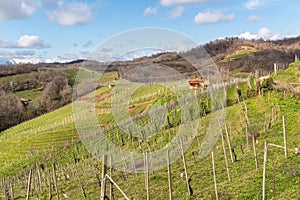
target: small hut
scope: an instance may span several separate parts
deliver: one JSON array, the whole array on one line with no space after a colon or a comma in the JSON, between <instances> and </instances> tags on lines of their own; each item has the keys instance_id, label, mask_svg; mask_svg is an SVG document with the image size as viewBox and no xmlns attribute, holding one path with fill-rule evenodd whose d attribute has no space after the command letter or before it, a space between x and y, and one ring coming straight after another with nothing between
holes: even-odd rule
<instances>
[{"instance_id":1,"label":"small hut","mask_svg":"<svg viewBox=\"0 0 300 200\"><path fill-rule=\"evenodd\" d=\"M197 78L189 80L188 81L188 82L192 88L197 88L201 87L204 88L205 86L205 81L201 79L200 80L197 76Z\"/></svg>"},{"instance_id":2,"label":"small hut","mask_svg":"<svg viewBox=\"0 0 300 200\"><path fill-rule=\"evenodd\" d=\"M115 85L112 83L111 82L108 86L109 88L113 88Z\"/></svg>"},{"instance_id":3,"label":"small hut","mask_svg":"<svg viewBox=\"0 0 300 200\"><path fill-rule=\"evenodd\" d=\"M22 106L27 106L31 100L32 99L24 98L19 98L19 101L24 105Z\"/></svg>"}]
</instances>

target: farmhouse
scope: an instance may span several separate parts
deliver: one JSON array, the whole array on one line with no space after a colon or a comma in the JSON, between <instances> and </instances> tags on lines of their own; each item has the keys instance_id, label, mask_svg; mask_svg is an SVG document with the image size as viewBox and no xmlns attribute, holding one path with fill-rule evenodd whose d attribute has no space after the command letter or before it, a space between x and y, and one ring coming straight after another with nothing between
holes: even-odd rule
<instances>
[{"instance_id":1,"label":"farmhouse","mask_svg":"<svg viewBox=\"0 0 300 200\"><path fill-rule=\"evenodd\" d=\"M201 87L204 88L205 86L205 81L201 79L200 80L198 76L197 78L189 80L188 81L188 82L192 88L197 88Z\"/></svg>"},{"instance_id":2,"label":"farmhouse","mask_svg":"<svg viewBox=\"0 0 300 200\"><path fill-rule=\"evenodd\" d=\"M32 99L23 98L19 98L19 101L24 105L22 106L27 106L31 100Z\"/></svg>"}]
</instances>

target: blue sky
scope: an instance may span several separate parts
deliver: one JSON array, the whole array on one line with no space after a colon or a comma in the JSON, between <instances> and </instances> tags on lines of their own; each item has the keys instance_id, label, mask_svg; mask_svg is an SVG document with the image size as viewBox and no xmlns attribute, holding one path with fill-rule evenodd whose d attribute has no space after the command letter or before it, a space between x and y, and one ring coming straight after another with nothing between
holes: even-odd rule
<instances>
[{"instance_id":1,"label":"blue sky","mask_svg":"<svg viewBox=\"0 0 300 200\"><path fill-rule=\"evenodd\" d=\"M299 21L300 15L300 5L298 0L127 0L43 0L0 0L0 60L13 59L18 62L65 61L80 58L84 58L103 41L112 36L131 29L147 27L158 27L170 29L181 32L201 44L220 38L235 36L251 39L277 39L300 35Z\"/></svg>"}]
</instances>

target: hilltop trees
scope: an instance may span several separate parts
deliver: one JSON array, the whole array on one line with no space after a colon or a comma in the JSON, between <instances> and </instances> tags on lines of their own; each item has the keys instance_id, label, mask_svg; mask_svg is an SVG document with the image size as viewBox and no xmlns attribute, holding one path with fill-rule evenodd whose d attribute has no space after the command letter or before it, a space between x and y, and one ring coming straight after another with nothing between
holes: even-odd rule
<instances>
[{"instance_id":1,"label":"hilltop trees","mask_svg":"<svg viewBox=\"0 0 300 200\"><path fill-rule=\"evenodd\" d=\"M40 100L43 106L47 112L58 108L70 102L71 100L72 88L68 85L68 81L66 77L65 77L61 75L60 76L56 76L48 83L47 84L40 98Z\"/></svg>"},{"instance_id":2,"label":"hilltop trees","mask_svg":"<svg viewBox=\"0 0 300 200\"><path fill-rule=\"evenodd\" d=\"M2 82L0 89L0 131L4 130L10 127L18 124L26 120L31 119L45 113L50 112L63 106L71 102L72 98L72 88L69 84L69 77L61 70L55 70L43 70L37 73L33 73L29 78L29 80L24 79L20 80L15 80L8 82ZM29 89L37 89L42 90L42 94L28 103L30 104L22 104L21 99L12 92L28 90Z\"/></svg>"},{"instance_id":3,"label":"hilltop trees","mask_svg":"<svg viewBox=\"0 0 300 200\"><path fill-rule=\"evenodd\" d=\"M10 127L16 124L17 124L23 119L24 115L24 108L22 104L18 99L16 96L11 93L8 93L2 90L0 92L0 99L1 97L0 106L0 131Z\"/></svg>"},{"instance_id":4,"label":"hilltop trees","mask_svg":"<svg viewBox=\"0 0 300 200\"><path fill-rule=\"evenodd\" d=\"M68 80L65 74L63 73L59 73L55 71L50 71L42 73L41 73L39 77L40 80L44 80L43 85L43 89L44 87L42 94L36 99L35 99L29 107L29 111L34 115L40 115L51 111L59 108L71 102L72 98L72 87L68 84Z\"/></svg>"},{"instance_id":5,"label":"hilltop trees","mask_svg":"<svg viewBox=\"0 0 300 200\"><path fill-rule=\"evenodd\" d=\"M271 78L267 78L269 79L265 79L262 84L260 88L261 91L264 92L271 90L273 90L274 84L275 84L273 79Z\"/></svg>"}]
</instances>

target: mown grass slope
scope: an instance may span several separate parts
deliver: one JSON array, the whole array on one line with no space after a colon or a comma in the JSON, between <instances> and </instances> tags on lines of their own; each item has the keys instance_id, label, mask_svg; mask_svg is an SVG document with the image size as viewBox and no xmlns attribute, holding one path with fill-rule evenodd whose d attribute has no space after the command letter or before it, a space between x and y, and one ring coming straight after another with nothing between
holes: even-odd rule
<instances>
[{"instance_id":1,"label":"mown grass slope","mask_svg":"<svg viewBox=\"0 0 300 200\"><path fill-rule=\"evenodd\" d=\"M227 107L225 120L231 139L231 144L237 156L237 162L231 163L227 144L226 142L227 156L229 163L229 169L232 181L228 181L227 177L221 140L213 148L215 156L217 183L219 199L261 199L263 154L264 140L279 145L283 145L283 138L282 115L285 119L289 157L285 159L283 150L275 147L269 147L267 167L266 194L269 199L300 199L300 156L294 156L294 147L300 147L299 137L300 133L300 102L291 94L285 94L270 91L262 95L248 99L238 105L236 85L227 89L227 101L231 105ZM43 190L41 191L36 187L32 188L31 196L43 199L49 198L49 184L47 177L51 176L54 162L56 166L57 183L60 196L64 195L71 199L95 199L100 197L100 190L101 162L91 156L79 140L73 121L71 104L60 109L5 131L0 136L0 168L0 174L7 180L20 180L14 184L14 194L16 198L22 199L26 197L25 181L30 169L34 169L34 177L37 178L37 170L41 170ZM194 134L195 139L190 147L185 153L188 175L193 193L192 197L188 195L185 179L180 177L184 170L181 158L174 161L171 166L172 171L173 191L174 199L214 199L214 187L210 154L204 157L199 157L201 146L207 133L209 123L212 118L213 113L208 113L199 119L199 128ZM168 129L164 129L154 136L143 141L133 140L126 136L122 141L121 132L118 128L105 132L114 142L123 148L142 152L159 149L170 141L176 133L177 129L176 125ZM147 90L138 90L133 96L131 102L131 116L136 116L144 112L153 104L159 104L173 101L172 93L157 86L145 86ZM144 174L131 174L120 171L113 171L112 177L115 181L124 191L130 199L146 199L146 194ZM110 108L112 88L103 87L96 91L96 109L99 121L108 128L115 123ZM149 187L151 199L168 199L168 184L167 167L150 173ZM242 83L239 87L241 91L241 98L245 99L251 93L257 93L246 84ZM255 169L255 165L252 146L252 135L256 138L255 142L257 150L259 170ZM211 103L203 97L199 99L200 105L211 107ZM123 197L114 187L114 195L116 199ZM141 116L139 123L147 123L147 116ZM249 123L246 127L246 107L248 112ZM249 147L246 144L246 130L248 134ZM58 195L52 187L52 196ZM169 110L169 115L174 115L173 110Z\"/></svg>"}]
</instances>

